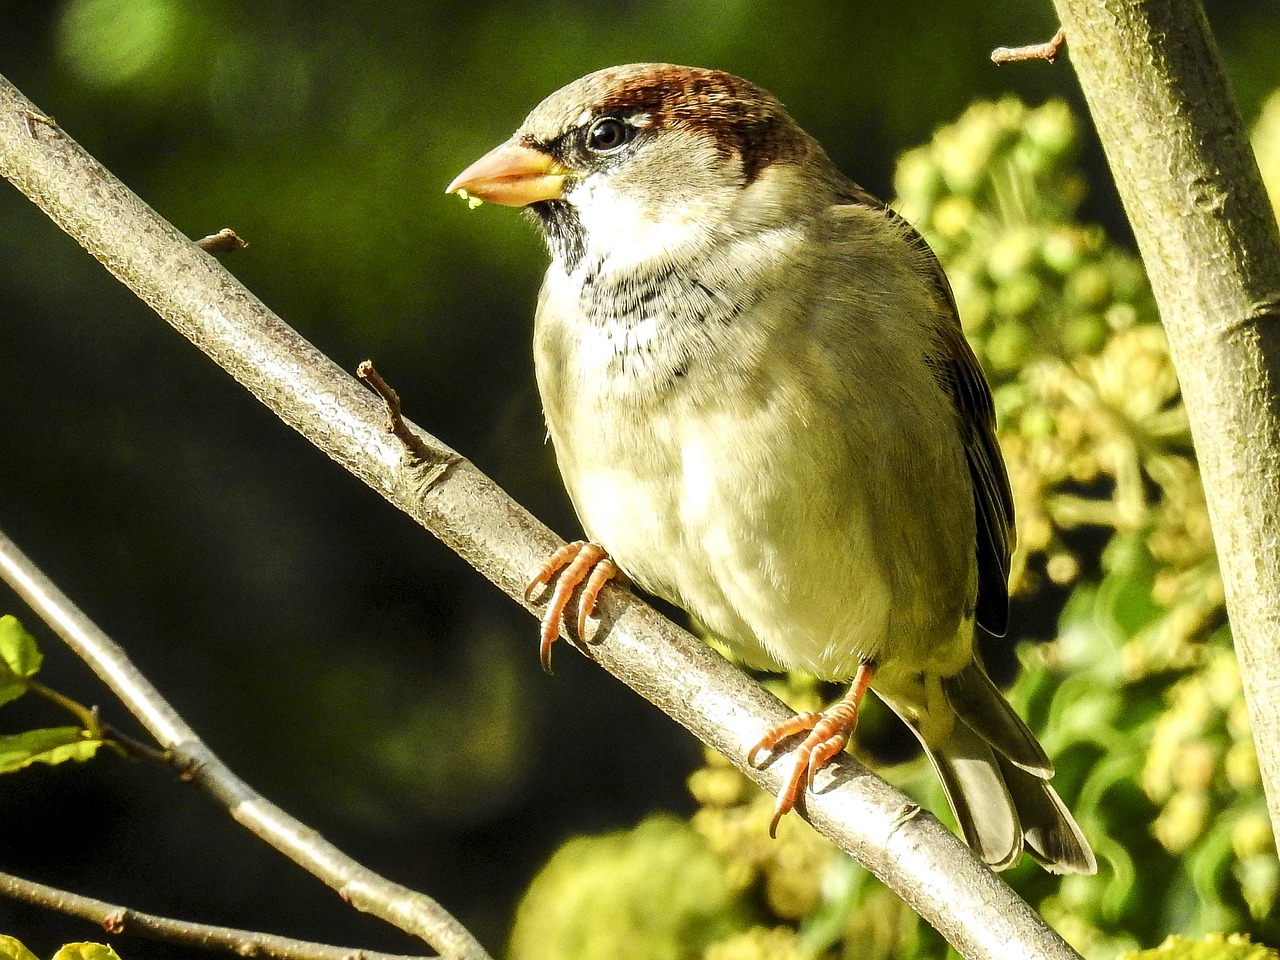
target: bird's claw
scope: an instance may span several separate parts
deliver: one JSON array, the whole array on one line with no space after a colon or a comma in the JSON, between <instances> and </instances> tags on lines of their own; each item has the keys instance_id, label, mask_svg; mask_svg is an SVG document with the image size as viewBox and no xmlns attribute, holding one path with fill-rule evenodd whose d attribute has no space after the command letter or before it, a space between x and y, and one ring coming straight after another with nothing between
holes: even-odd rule
<instances>
[{"instance_id":1,"label":"bird's claw","mask_svg":"<svg viewBox=\"0 0 1280 960\"><path fill-rule=\"evenodd\" d=\"M559 574L554 590L543 615L540 636L540 661L545 672L551 673L551 651L572 601L574 590L582 584L575 624L577 638L585 643L588 620L594 610L598 596L606 583L618 574L618 567L602 547L592 542L579 540L563 545L548 560L527 586L524 594L526 601L532 602L533 596Z\"/></svg>"},{"instance_id":2,"label":"bird's claw","mask_svg":"<svg viewBox=\"0 0 1280 960\"><path fill-rule=\"evenodd\" d=\"M857 724L860 701L870 683L874 668L869 664L861 664L848 694L824 711L800 713L770 728L748 753L748 762L757 767L761 753L771 755L779 743L796 734L808 732L806 738L795 750L792 768L779 790L769 826L769 836L774 839L781 819L798 805L806 789L812 787L816 774L846 747Z\"/></svg>"}]
</instances>

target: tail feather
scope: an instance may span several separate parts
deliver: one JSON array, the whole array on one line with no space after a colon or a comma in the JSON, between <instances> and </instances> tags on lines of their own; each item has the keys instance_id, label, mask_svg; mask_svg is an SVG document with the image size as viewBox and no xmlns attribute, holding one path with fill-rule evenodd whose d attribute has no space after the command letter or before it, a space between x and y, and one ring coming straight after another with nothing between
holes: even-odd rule
<instances>
[{"instance_id":1,"label":"tail feather","mask_svg":"<svg viewBox=\"0 0 1280 960\"><path fill-rule=\"evenodd\" d=\"M942 735L936 722L921 724L921 710L906 710L883 697L917 735L934 766L967 844L996 871L1014 864L1024 848L1052 873L1096 873L1096 860L1080 828L1050 783L1054 768L1042 747L976 660L956 676L942 680L945 703L930 703L928 714L933 719L943 710L953 712L953 721ZM937 742L926 742L922 729L929 729Z\"/></svg>"},{"instance_id":2,"label":"tail feather","mask_svg":"<svg viewBox=\"0 0 1280 960\"><path fill-rule=\"evenodd\" d=\"M996 757L1023 825L1024 838L1028 852L1050 872L1092 874L1098 869L1095 856L1076 821L1052 786L1004 758Z\"/></svg>"},{"instance_id":3,"label":"tail feather","mask_svg":"<svg viewBox=\"0 0 1280 960\"><path fill-rule=\"evenodd\" d=\"M977 659L955 676L942 679L943 688L953 708L968 726L994 747L998 754L1030 773L1044 780L1050 779L1054 772L1052 763L1035 736L997 688Z\"/></svg>"},{"instance_id":4,"label":"tail feather","mask_svg":"<svg viewBox=\"0 0 1280 960\"><path fill-rule=\"evenodd\" d=\"M993 869L1000 870L1012 865L1020 856L1023 846L1023 830L996 756L990 745L962 722L957 722L946 744L936 749L926 748L966 842Z\"/></svg>"}]
</instances>

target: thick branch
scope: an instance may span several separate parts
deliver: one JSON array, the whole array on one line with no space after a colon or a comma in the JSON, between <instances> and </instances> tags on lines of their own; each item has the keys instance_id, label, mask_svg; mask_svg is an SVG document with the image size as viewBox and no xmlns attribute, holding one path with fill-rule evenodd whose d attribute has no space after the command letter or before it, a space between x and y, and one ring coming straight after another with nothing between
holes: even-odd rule
<instances>
[{"instance_id":1,"label":"thick branch","mask_svg":"<svg viewBox=\"0 0 1280 960\"><path fill-rule=\"evenodd\" d=\"M1071 42L1071 55L1135 233L1169 337L1195 441L1223 575L1227 602L1275 835L1280 840L1280 262L1280 234L1202 9L1196 0L1054 0Z\"/></svg>"},{"instance_id":2,"label":"thick branch","mask_svg":"<svg viewBox=\"0 0 1280 960\"><path fill-rule=\"evenodd\" d=\"M205 949L228 951L243 957L257 957L271 960L424 960L419 958L373 952L309 942L256 932L189 922L153 915L30 881L0 871L0 894L22 902L55 910L95 923L110 934L130 933L162 941Z\"/></svg>"},{"instance_id":3,"label":"thick branch","mask_svg":"<svg viewBox=\"0 0 1280 960\"><path fill-rule=\"evenodd\" d=\"M97 674L168 751L171 763L182 771L183 779L196 783L223 804L238 822L330 886L355 906L425 940L450 960L488 960L488 955L464 927L431 898L391 882L346 856L320 835L263 798L227 768L133 664L124 652L29 560L4 533L0 531L0 575Z\"/></svg>"},{"instance_id":4,"label":"thick branch","mask_svg":"<svg viewBox=\"0 0 1280 960\"><path fill-rule=\"evenodd\" d=\"M33 137L24 118L39 111L0 78L0 171L158 312L293 427L440 538L519 603L525 582L561 542L461 456L424 434L422 463L404 464L401 443L385 433L383 404L298 336L208 256L204 255L58 130L38 126ZM1077 956L1044 922L937 820L846 755L818 775L817 792L806 800L807 815L817 828L882 878L968 958L1038 957L1059 960ZM601 595L601 640L589 648L592 657L774 793L780 784L780 770L751 768L743 758L766 730L791 714L781 703L701 643L622 590L610 587Z\"/></svg>"}]
</instances>

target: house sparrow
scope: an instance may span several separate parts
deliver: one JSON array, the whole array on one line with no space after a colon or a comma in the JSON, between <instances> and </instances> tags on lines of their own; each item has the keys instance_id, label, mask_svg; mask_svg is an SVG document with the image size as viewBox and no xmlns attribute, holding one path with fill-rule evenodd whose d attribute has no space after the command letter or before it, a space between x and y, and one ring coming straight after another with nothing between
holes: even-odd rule
<instances>
[{"instance_id":1,"label":"house sparrow","mask_svg":"<svg viewBox=\"0 0 1280 960\"><path fill-rule=\"evenodd\" d=\"M544 666L576 588L580 637L603 583L620 572L645 589L686 609L748 664L852 682L848 694L825 712L801 714L766 733L751 754L753 762L802 733L769 830L800 801L815 772L846 745L869 686L913 729L933 763L968 844L996 870L1013 865L1025 848L1051 871L1093 873L1096 860L1076 823L1048 781L1054 772L1045 752L987 675L974 648L975 624L999 635L1007 629L1009 556L1014 540L1012 495L997 442L991 393L958 322L954 301L939 263L921 237L888 207L842 175L771 94L724 72L663 64L637 64L601 70L567 85L537 106L512 137L459 174L447 191L529 210L545 233L552 260L539 299L533 336L537 379L559 468L590 540L563 547L533 579L531 593L559 577L542 626Z\"/></svg>"}]
</instances>

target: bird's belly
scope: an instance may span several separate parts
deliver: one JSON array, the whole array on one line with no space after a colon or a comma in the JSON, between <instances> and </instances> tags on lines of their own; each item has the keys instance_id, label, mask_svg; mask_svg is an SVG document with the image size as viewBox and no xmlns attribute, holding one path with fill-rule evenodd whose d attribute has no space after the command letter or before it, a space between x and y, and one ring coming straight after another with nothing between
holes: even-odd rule
<instances>
[{"instance_id":1,"label":"bird's belly","mask_svg":"<svg viewBox=\"0 0 1280 960\"><path fill-rule=\"evenodd\" d=\"M891 627L893 600L883 565L884 545L873 540L866 496L830 460L832 453L806 436L768 424L769 411L706 413L696 418L653 416L596 441L593 450L562 453L567 483L589 536L604 546L627 574L641 586L685 608L744 659L757 666L800 670L831 679L849 678L860 660L879 657Z\"/></svg>"}]
</instances>

